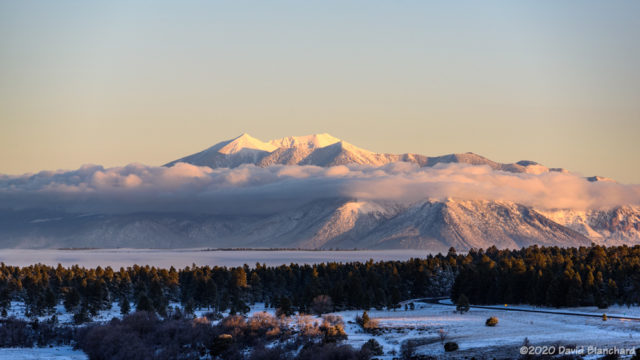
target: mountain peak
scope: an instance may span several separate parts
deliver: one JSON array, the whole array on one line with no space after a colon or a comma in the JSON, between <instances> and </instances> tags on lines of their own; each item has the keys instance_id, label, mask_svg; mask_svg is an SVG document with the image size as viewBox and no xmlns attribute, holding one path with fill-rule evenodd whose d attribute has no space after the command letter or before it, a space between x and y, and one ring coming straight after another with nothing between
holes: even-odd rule
<instances>
[{"instance_id":1,"label":"mountain peak","mask_svg":"<svg viewBox=\"0 0 640 360\"><path fill-rule=\"evenodd\" d=\"M203 151L173 161L165 165L170 166L178 162L185 162L195 165L216 168L227 167L231 168L246 164L252 164L260 167L275 165L312 165L325 167L339 165L355 164L369 166L379 166L396 162L408 162L416 164L422 167L435 165L441 163L462 163L472 165L484 165L496 170L520 173L540 174L551 170L546 167L532 161L522 161L510 164L498 163L472 152L431 157L418 154L396 154L378 153L363 149L326 133L319 133L302 136L291 136L264 142L251 136L246 132L233 139L221 142ZM554 172L562 169L553 169Z\"/></svg>"},{"instance_id":2,"label":"mountain peak","mask_svg":"<svg viewBox=\"0 0 640 360\"><path fill-rule=\"evenodd\" d=\"M251 136L247 133L244 133L239 136L231 140L222 142L215 145L209 149L224 154L234 154L239 152L243 150L253 150L260 151L271 152L277 149L277 147L268 143L262 142L262 141Z\"/></svg>"},{"instance_id":3,"label":"mountain peak","mask_svg":"<svg viewBox=\"0 0 640 360\"><path fill-rule=\"evenodd\" d=\"M272 140L268 143L274 146L281 148L303 147L314 148L320 148L328 146L343 141L335 137L334 137L327 133L321 133L317 134L313 134L304 136L297 136L285 137L280 139Z\"/></svg>"}]
</instances>

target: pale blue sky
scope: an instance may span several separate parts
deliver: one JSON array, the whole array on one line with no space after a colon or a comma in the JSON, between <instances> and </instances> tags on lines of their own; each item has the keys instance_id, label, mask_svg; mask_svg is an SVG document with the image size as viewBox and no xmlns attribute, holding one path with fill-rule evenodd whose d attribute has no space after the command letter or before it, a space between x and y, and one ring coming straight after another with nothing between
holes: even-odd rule
<instances>
[{"instance_id":1,"label":"pale blue sky","mask_svg":"<svg viewBox=\"0 0 640 360\"><path fill-rule=\"evenodd\" d=\"M291 135L327 132L375 152L416 152L428 155L472 151L504 163L530 158L551 167L562 167L588 175L604 175L627 183L640 183L640 141L640 1L287 1L97 1L0 1L0 173L23 173L45 169L76 168L85 162L112 166L135 162L159 165L245 132L263 140Z\"/></svg>"}]
</instances>

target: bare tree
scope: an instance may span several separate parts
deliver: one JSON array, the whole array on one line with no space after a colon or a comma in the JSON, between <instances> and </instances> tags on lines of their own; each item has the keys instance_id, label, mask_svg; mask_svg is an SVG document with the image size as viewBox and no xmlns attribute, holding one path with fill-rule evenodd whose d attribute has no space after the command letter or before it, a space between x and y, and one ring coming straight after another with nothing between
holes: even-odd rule
<instances>
[{"instance_id":1,"label":"bare tree","mask_svg":"<svg viewBox=\"0 0 640 360\"><path fill-rule=\"evenodd\" d=\"M440 330L439 328L438 335L440 340L443 345L448 336L448 331L442 328Z\"/></svg>"}]
</instances>

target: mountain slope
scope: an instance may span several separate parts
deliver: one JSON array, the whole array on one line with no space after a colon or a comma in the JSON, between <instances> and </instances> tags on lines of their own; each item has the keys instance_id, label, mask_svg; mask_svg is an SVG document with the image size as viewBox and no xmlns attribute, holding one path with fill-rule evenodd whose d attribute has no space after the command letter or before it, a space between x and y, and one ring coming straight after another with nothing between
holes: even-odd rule
<instances>
[{"instance_id":1,"label":"mountain slope","mask_svg":"<svg viewBox=\"0 0 640 360\"><path fill-rule=\"evenodd\" d=\"M161 248L202 247L225 248L229 247L330 249L382 249L409 248L433 251L445 251L452 246L461 251L471 248L484 248L494 245L500 248L517 248L534 244L557 246L572 246L589 245L592 240L578 232L555 222L528 207L508 202L480 201L422 201L409 206L395 203L375 202L338 198L315 201L285 212L252 217L219 216L177 213L143 213L123 215L92 215L30 212L26 213L1 213L0 218L7 220L0 229L0 247L146 247Z\"/></svg>"},{"instance_id":2,"label":"mountain slope","mask_svg":"<svg viewBox=\"0 0 640 360\"><path fill-rule=\"evenodd\" d=\"M453 245L456 249L484 248L494 245L500 248L518 248L535 244L554 246L571 246L588 245L590 240L577 232L551 221L531 208L508 202L484 201L449 201L444 202L430 201L416 205L377 229L367 240L370 248L426 248L444 251Z\"/></svg>"},{"instance_id":3,"label":"mountain slope","mask_svg":"<svg viewBox=\"0 0 640 360\"><path fill-rule=\"evenodd\" d=\"M640 244L640 207L628 206L621 206L607 210L590 210L586 211L566 210L557 210L540 212L545 216L590 238L597 243L605 245Z\"/></svg>"},{"instance_id":4,"label":"mountain slope","mask_svg":"<svg viewBox=\"0 0 640 360\"><path fill-rule=\"evenodd\" d=\"M165 166L171 166L179 162L183 162L200 166L208 166L213 168L226 167L236 167L242 164L252 163L256 163L265 156L276 150L278 148L271 144L263 142L245 133L231 140L221 142L200 152L187 156L165 164Z\"/></svg>"},{"instance_id":5,"label":"mountain slope","mask_svg":"<svg viewBox=\"0 0 640 360\"><path fill-rule=\"evenodd\" d=\"M454 154L433 157L417 154L388 154L371 152L325 133L305 136L289 137L263 142L248 135L244 134L237 138L219 143L198 153L169 162L165 166L171 166L178 162L184 162L200 166L208 166L213 168L226 167L235 167L245 164L252 164L263 167L274 165L312 165L326 167L330 166L354 164L372 166L379 166L399 161L414 163L422 167L431 166L442 163L462 163L474 165L485 165L495 170L523 173L540 173L550 171L563 171L563 169L550 169L531 161L521 161L517 163L507 164L497 163L474 153Z\"/></svg>"}]
</instances>

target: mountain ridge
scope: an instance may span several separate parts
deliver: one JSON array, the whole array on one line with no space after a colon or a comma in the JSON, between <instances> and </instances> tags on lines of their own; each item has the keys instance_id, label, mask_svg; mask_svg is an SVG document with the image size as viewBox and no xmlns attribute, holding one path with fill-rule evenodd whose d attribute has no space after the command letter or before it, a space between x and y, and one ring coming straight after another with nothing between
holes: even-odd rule
<instances>
[{"instance_id":1,"label":"mountain ridge","mask_svg":"<svg viewBox=\"0 0 640 360\"><path fill-rule=\"evenodd\" d=\"M550 171L566 171L559 168L550 169L533 161L523 160L513 163L498 163L476 154L470 152L437 156L428 156L412 153L397 154L377 153L360 148L352 144L326 133L308 135L304 136L292 136L263 142L245 133L239 137L219 143L202 151L168 162L163 166L172 166L179 162L184 162L194 165L214 168L227 167L233 168L245 164L251 164L262 167L274 165L312 165L325 167L332 166L353 164L371 166L380 166L396 162L407 162L416 164L421 167L428 167L443 163L463 163L473 165L486 165L494 170L498 170L519 173L528 173L537 174Z\"/></svg>"},{"instance_id":2,"label":"mountain ridge","mask_svg":"<svg viewBox=\"0 0 640 360\"><path fill-rule=\"evenodd\" d=\"M571 208L571 202L555 201L572 187L585 187L584 191L600 191L623 186L603 177L582 178L573 174L537 177L548 172L568 172L563 169L546 167L534 161L524 160L513 163L500 163L470 152L429 157L421 154L388 154L371 152L326 133L281 138L265 142L245 133L235 138L220 142L202 151L167 163L165 168L149 168L139 165L108 169L100 167L56 175L55 181L47 181L47 174L5 180L6 195L21 189L28 200L37 192L43 208L15 201L16 207L0 207L0 247L126 247L159 248L199 247L222 248L389 249L406 248L445 252L451 245L460 250L489 247L516 248L533 245L560 246L588 246L591 242L605 245L640 244L640 206L620 206L580 210L548 208L561 204ZM515 181L512 192L532 188L531 196L536 197L553 187L549 201L537 202L521 196L494 196L489 192L472 192L487 184L497 191L509 186ZM485 166L482 181L477 178L477 168L462 166L424 171L413 166L384 166L395 162L406 162L425 167L456 163ZM624 193L613 191L614 205L625 204L633 188ZM412 173L396 175L397 169L414 171L421 176L412 180ZM503 200L480 200L482 193L493 199L520 199L521 203ZM411 186L423 183L433 186L417 190ZM386 196L402 184L400 195ZM78 205L77 193L85 197L87 203ZM325 171L316 167L332 167L349 165ZM453 192L446 186L454 186L463 191ZM527 173L522 176L497 172ZM235 171L230 168L248 165ZM290 169L297 176L289 177Z\"/></svg>"},{"instance_id":3,"label":"mountain ridge","mask_svg":"<svg viewBox=\"0 0 640 360\"><path fill-rule=\"evenodd\" d=\"M492 246L500 248L517 248L533 245L566 247L571 246L589 246L592 242L603 245L640 244L640 207L625 206L614 209L572 214L549 213L508 201L466 200L421 200L411 204L376 201L364 201L351 198L334 198L315 201L284 212L258 216L227 216L179 213L89 214L62 213L50 210L46 212L0 213L0 248L121 247L148 248L181 248L188 247L233 248L374 249L391 249L406 248L433 251L445 251L452 246L461 251ZM578 226L581 222L589 224L591 230Z\"/></svg>"}]
</instances>

